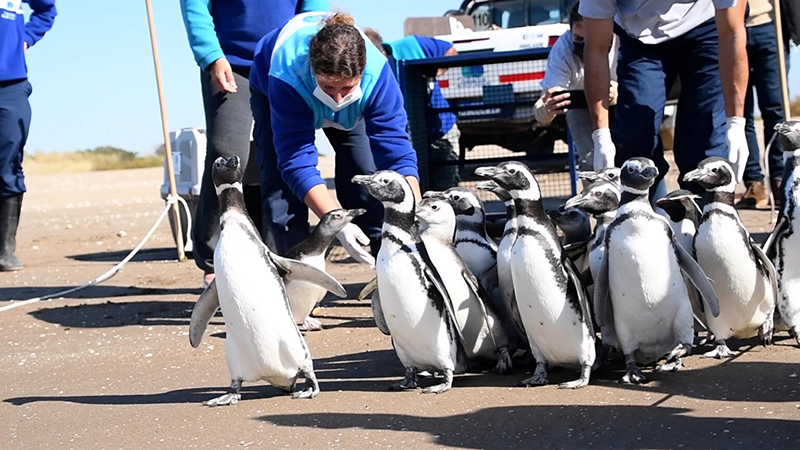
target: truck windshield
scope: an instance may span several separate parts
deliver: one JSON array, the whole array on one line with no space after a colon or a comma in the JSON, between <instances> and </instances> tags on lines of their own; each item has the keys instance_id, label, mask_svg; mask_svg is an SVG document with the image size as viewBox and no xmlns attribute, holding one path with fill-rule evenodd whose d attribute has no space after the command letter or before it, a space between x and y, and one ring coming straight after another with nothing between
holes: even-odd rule
<instances>
[{"instance_id":1,"label":"truck windshield","mask_svg":"<svg viewBox=\"0 0 800 450\"><path fill-rule=\"evenodd\" d=\"M477 30L483 30L499 28L510 28L566 22L568 8L575 0L507 0L503 1L492 1L474 2L468 13L473 18Z\"/></svg>"}]
</instances>

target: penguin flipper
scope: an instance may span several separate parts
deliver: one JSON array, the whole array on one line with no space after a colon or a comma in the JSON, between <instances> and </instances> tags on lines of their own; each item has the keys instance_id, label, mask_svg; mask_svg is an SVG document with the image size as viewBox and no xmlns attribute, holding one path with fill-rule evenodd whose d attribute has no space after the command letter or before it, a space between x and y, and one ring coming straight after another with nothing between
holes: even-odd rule
<instances>
[{"instance_id":1,"label":"penguin flipper","mask_svg":"<svg viewBox=\"0 0 800 450\"><path fill-rule=\"evenodd\" d=\"M774 257L776 251L774 247L778 237L784 230L788 226L789 222L783 214L781 214L773 230L770 234L765 242L762 247L763 253L770 257Z\"/></svg>"},{"instance_id":2,"label":"penguin flipper","mask_svg":"<svg viewBox=\"0 0 800 450\"><path fill-rule=\"evenodd\" d=\"M371 301L371 306L373 314L373 318L379 331L388 336L391 336L391 333L385 319L380 301L379 291L375 289L372 296Z\"/></svg>"},{"instance_id":3,"label":"penguin flipper","mask_svg":"<svg viewBox=\"0 0 800 450\"><path fill-rule=\"evenodd\" d=\"M345 289L337 280L327 273L300 261L282 257L270 252L269 256L278 269L279 273L287 280L296 280L305 281L321 287L331 292L341 298L345 298L347 294Z\"/></svg>"},{"instance_id":4,"label":"penguin flipper","mask_svg":"<svg viewBox=\"0 0 800 450\"><path fill-rule=\"evenodd\" d=\"M773 294L773 301L777 304L779 297L778 278L776 269L771 261L763 250L751 239L750 240L751 248L754 254L761 262L771 285Z\"/></svg>"},{"instance_id":5,"label":"penguin flipper","mask_svg":"<svg viewBox=\"0 0 800 450\"><path fill-rule=\"evenodd\" d=\"M569 256L572 261L576 260L587 253L590 240L585 240L564 245L563 249Z\"/></svg>"},{"instance_id":6,"label":"penguin flipper","mask_svg":"<svg viewBox=\"0 0 800 450\"><path fill-rule=\"evenodd\" d=\"M438 274L433 271L430 264L426 264L424 270L424 274L426 278L433 286L442 298L444 308L447 312L448 318L446 318L452 325L455 330L458 340L462 346L466 345L465 339L457 322L455 312L452 304L452 300L448 292Z\"/></svg>"},{"instance_id":7,"label":"penguin flipper","mask_svg":"<svg viewBox=\"0 0 800 450\"><path fill-rule=\"evenodd\" d=\"M367 283L364 287L360 292L358 296L358 300L363 300L367 298L370 294L377 290L377 276Z\"/></svg>"},{"instance_id":8,"label":"penguin flipper","mask_svg":"<svg viewBox=\"0 0 800 450\"><path fill-rule=\"evenodd\" d=\"M594 294L593 298L595 317L598 326L602 327L608 324L613 325L613 317L609 305L610 300L609 277L609 263L608 252L604 252L602 262L596 278L594 281Z\"/></svg>"},{"instance_id":9,"label":"penguin flipper","mask_svg":"<svg viewBox=\"0 0 800 450\"><path fill-rule=\"evenodd\" d=\"M701 267L691 255L675 240L673 235L672 241L676 254L680 268L700 293L713 316L718 317L720 309L719 304L719 300L711 283Z\"/></svg>"},{"instance_id":10,"label":"penguin flipper","mask_svg":"<svg viewBox=\"0 0 800 450\"><path fill-rule=\"evenodd\" d=\"M487 292L478 282L474 274L467 269L462 270L462 276L471 292L478 300L485 325L493 342L494 348L498 349L497 339L495 337L489 319L489 313L486 302L488 301L490 307L492 303Z\"/></svg>"},{"instance_id":11,"label":"penguin flipper","mask_svg":"<svg viewBox=\"0 0 800 450\"><path fill-rule=\"evenodd\" d=\"M576 273L578 272L572 260L565 258L562 264L566 271L569 278L569 282L572 283L575 288L579 305L585 322L589 329L594 331L594 327L592 319L591 309L586 292L578 274Z\"/></svg>"},{"instance_id":12,"label":"penguin flipper","mask_svg":"<svg viewBox=\"0 0 800 450\"><path fill-rule=\"evenodd\" d=\"M190 322L190 330L189 335L190 343L193 348L197 348L202 340L205 331L211 319L219 308L220 305L215 278L203 292L198 299L192 311Z\"/></svg>"}]
</instances>

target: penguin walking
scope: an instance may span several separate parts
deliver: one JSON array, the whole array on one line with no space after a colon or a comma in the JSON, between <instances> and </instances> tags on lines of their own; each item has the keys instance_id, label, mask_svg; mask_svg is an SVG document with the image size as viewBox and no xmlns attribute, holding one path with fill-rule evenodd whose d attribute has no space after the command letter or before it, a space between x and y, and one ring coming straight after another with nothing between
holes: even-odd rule
<instances>
[{"instance_id":1,"label":"penguin walking","mask_svg":"<svg viewBox=\"0 0 800 450\"><path fill-rule=\"evenodd\" d=\"M800 251L800 212L797 207L800 203L800 121L786 121L776 125L775 128L784 153L783 204L776 226L763 247L766 254L772 258L779 278L779 296L777 302L777 307L781 317L789 328L791 333L800 345Z\"/></svg>"},{"instance_id":2,"label":"penguin walking","mask_svg":"<svg viewBox=\"0 0 800 450\"><path fill-rule=\"evenodd\" d=\"M365 213L365 209L355 209L351 210L337 209L324 214L310 236L293 247L287 252L286 257L306 263L322 271L326 270L325 254L337 233L353 219ZM285 282L285 287L295 322L300 325L303 331L322 330L322 322L310 316L311 311L324 297L327 290L312 283L294 280Z\"/></svg>"},{"instance_id":3,"label":"penguin walking","mask_svg":"<svg viewBox=\"0 0 800 450\"><path fill-rule=\"evenodd\" d=\"M193 311L190 326L190 342L194 348L199 344L206 326L218 307L222 309L226 325L226 358L231 378L229 393L203 403L208 406L235 405L241 398L239 392L243 382L265 380L279 389L292 392L300 374L306 379L307 389L293 392L293 398L314 398L320 391L314 372L310 351L294 320L282 279L310 281L344 298L346 291L337 281L322 271L301 262L279 257L268 250L246 212L241 181L244 170L237 155L227 158L219 157L212 166L212 178L218 195L221 210L219 238L214 252L215 280L199 299Z\"/></svg>"},{"instance_id":4,"label":"penguin walking","mask_svg":"<svg viewBox=\"0 0 800 450\"><path fill-rule=\"evenodd\" d=\"M391 335L395 350L405 369L405 376L402 382L392 385L393 390L413 389L417 387L417 371L441 372L444 376L444 383L423 389L423 393L441 393L451 389L454 373L463 371L466 367L466 355L458 336L459 330L446 288L431 259L426 246L419 236L419 225L415 215L415 199L408 181L398 172L383 170L370 175L360 175L353 177L353 182L365 186L373 197L382 202L385 212L380 248L376 263L377 285L377 296L385 323Z\"/></svg>"},{"instance_id":5,"label":"penguin walking","mask_svg":"<svg viewBox=\"0 0 800 450\"><path fill-rule=\"evenodd\" d=\"M580 370L579 380L560 384L559 388L579 388L587 385L595 362L595 338L588 301L581 283L570 260L563 253L554 226L544 211L539 186L528 167L518 162L504 162L495 167L483 167L476 169L475 174L492 180L509 192L515 200L517 213L517 237L512 247L511 266L515 296L528 338L532 354L536 360L536 369L532 377L522 381L525 386L547 384L546 364L551 364Z\"/></svg>"},{"instance_id":6,"label":"penguin walking","mask_svg":"<svg viewBox=\"0 0 800 450\"><path fill-rule=\"evenodd\" d=\"M753 240L741 221L734 205L734 192L737 184L735 174L729 162L721 157L710 157L701 161L696 169L684 174L684 181L697 183L707 191L706 203L694 240L694 251L697 261L705 272L713 281L720 304L720 313L716 317L706 312L706 323L715 337L716 348L702 356L722 358L733 356L725 341L731 337L746 339L758 335L764 345L770 345L772 338L775 300L778 296L777 277L773 265Z\"/></svg>"},{"instance_id":7,"label":"penguin walking","mask_svg":"<svg viewBox=\"0 0 800 450\"><path fill-rule=\"evenodd\" d=\"M620 202L621 195L617 176L615 181L609 181L605 178L595 177L595 181L585 187L580 194L573 197L566 202L565 207L570 208L579 208L594 216L596 223L589 241L587 253L589 269L592 279L596 279L599 273L605 253L605 235L608 227L614 219ZM619 349L619 344L614 327L613 321L605 320L600 327L602 342L606 349L615 348ZM595 318L599 312L594 308ZM593 302L593 307L596 308L597 303Z\"/></svg>"},{"instance_id":8,"label":"penguin walking","mask_svg":"<svg viewBox=\"0 0 800 450\"><path fill-rule=\"evenodd\" d=\"M678 244L666 219L653 211L648 199L649 189L659 172L652 161L646 158L633 158L626 161L621 169L621 201L616 217L605 232L606 249L595 283L594 299L598 322L602 325L612 320L626 363L626 372L621 381L625 383L640 383L646 380L636 363L653 363L666 355L666 362L655 369L659 371L672 371L681 369L681 357L690 353L694 337L692 311L682 273L686 274L702 294L713 316L719 315L719 302L710 283L701 268L688 252Z\"/></svg>"},{"instance_id":9,"label":"penguin walking","mask_svg":"<svg viewBox=\"0 0 800 450\"><path fill-rule=\"evenodd\" d=\"M477 279L467 267L453 246L456 223L456 216L452 207L448 200L442 196L429 196L417 205L416 215L420 221L420 236L428 251L431 261L435 266L450 299L467 357L471 360L490 359L498 361L493 372L500 374L508 373L512 368L512 362L508 350L508 339L500 319L494 309L494 305L487 297L488 293L480 287Z\"/></svg>"}]
</instances>

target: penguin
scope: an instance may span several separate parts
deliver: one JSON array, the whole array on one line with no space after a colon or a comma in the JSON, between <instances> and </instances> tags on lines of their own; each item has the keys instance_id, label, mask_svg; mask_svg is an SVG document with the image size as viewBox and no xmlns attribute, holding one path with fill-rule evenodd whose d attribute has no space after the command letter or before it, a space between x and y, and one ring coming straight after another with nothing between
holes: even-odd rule
<instances>
[{"instance_id":1,"label":"penguin","mask_svg":"<svg viewBox=\"0 0 800 450\"><path fill-rule=\"evenodd\" d=\"M382 202L385 210L380 249L377 256L376 267L378 300L397 355L406 370L404 380L391 386L392 390L414 389L418 386L416 374L420 371L440 372L445 378L441 384L425 388L422 393L443 393L451 388L454 374L466 370L466 355L460 339L453 308L442 280L430 258L426 245L419 236L419 224L415 216L415 199L410 185L403 175L390 170L380 170L371 175L358 175L353 177L353 183L365 186L373 197Z\"/></svg>"},{"instance_id":2,"label":"penguin","mask_svg":"<svg viewBox=\"0 0 800 450\"><path fill-rule=\"evenodd\" d=\"M270 252L246 212L241 181L244 170L237 156L217 158L212 166L212 179L218 195L221 210L219 238L214 252L215 280L201 296L193 310L190 326L190 343L196 348L208 323L218 306L222 309L226 325L226 358L231 378L231 385L227 394L202 403L207 406L234 405L240 400L240 389L244 381L266 380L275 387L290 392L294 391L299 374L306 379L307 388L293 393L293 398L312 398L319 394L319 386L314 373L310 351L294 320L282 279L308 281L323 287L342 297L347 296L344 288L334 279L322 271L301 262L283 258Z\"/></svg>"},{"instance_id":3,"label":"penguin","mask_svg":"<svg viewBox=\"0 0 800 450\"><path fill-rule=\"evenodd\" d=\"M587 248L592 232L591 224L589 216L586 212L578 208L567 208L563 205L556 210L549 211L548 215L553 221L555 225L563 234L561 242L564 249L575 264L581 274L588 269Z\"/></svg>"},{"instance_id":4,"label":"penguin","mask_svg":"<svg viewBox=\"0 0 800 450\"><path fill-rule=\"evenodd\" d=\"M457 218L454 211L448 200L442 196L431 196L422 200L417 206L416 215L420 222L420 236L426 247L432 263L436 266L436 272L441 276L443 285L452 304L456 323L460 330L467 357L470 361L492 359L497 361L494 372L500 374L508 373L512 368L512 362L508 350L508 340L501 321L494 309L493 303L487 298L488 293L481 288L477 279L467 267L453 246Z\"/></svg>"},{"instance_id":5,"label":"penguin","mask_svg":"<svg viewBox=\"0 0 800 450\"><path fill-rule=\"evenodd\" d=\"M487 271L493 269L496 263L497 244L486 235L486 219L483 204L476 194L470 189L462 187L455 187L447 189L440 194L449 200L455 212L457 219L456 231L454 245L459 254L476 277L481 279ZM427 196L439 195L435 192L427 192Z\"/></svg>"},{"instance_id":6,"label":"penguin","mask_svg":"<svg viewBox=\"0 0 800 450\"><path fill-rule=\"evenodd\" d=\"M520 315L518 306L516 302L511 271L511 249L516 239L517 227L516 209L514 204L514 200L510 193L491 180L478 182L475 188L493 192L504 204L506 208L506 220L502 236L497 249L496 258L496 268L497 282L501 295L501 302L507 332L510 339L510 346L512 355L519 347L527 347L527 335Z\"/></svg>"},{"instance_id":7,"label":"penguin","mask_svg":"<svg viewBox=\"0 0 800 450\"><path fill-rule=\"evenodd\" d=\"M544 211L539 185L528 167L518 162L505 162L493 167L481 167L475 170L475 174L492 180L509 192L515 200L517 215L517 237L512 247L510 264L515 295L520 315L525 327L531 351L536 361L536 368L533 376L521 382L526 386L547 384L546 364L551 364L580 370L580 376L577 380L560 384L559 388L580 388L587 385L596 359L594 330L587 298L582 285L571 262L562 251L555 228Z\"/></svg>"},{"instance_id":8,"label":"penguin","mask_svg":"<svg viewBox=\"0 0 800 450\"><path fill-rule=\"evenodd\" d=\"M782 184L783 194L783 204L775 227L765 243L763 248L766 254L771 257L777 272L779 281L779 293L777 308L783 321L789 328L791 333L800 345L800 251L800 212L798 208L800 201L800 121L786 121L776 125L775 130L784 153L784 175Z\"/></svg>"},{"instance_id":9,"label":"penguin","mask_svg":"<svg viewBox=\"0 0 800 450\"><path fill-rule=\"evenodd\" d=\"M594 216L596 223L589 241L587 252L589 269L592 280L596 279L601 267L605 252L605 234L608 226L614 220L621 196L620 190L617 183L619 179L618 174L612 182L606 178L596 177L595 181L585 187L581 193L571 198L566 202L565 207L570 208L579 208ZM620 349L613 322L606 322L600 327L602 343L607 352L613 348ZM594 308L595 317L599 312ZM597 302L593 302L593 308L597 306Z\"/></svg>"},{"instance_id":10,"label":"penguin","mask_svg":"<svg viewBox=\"0 0 800 450\"><path fill-rule=\"evenodd\" d=\"M356 209L350 210L336 209L324 214L310 236L293 247L286 253L285 257L306 263L322 271L326 270L325 254L337 233L353 219L365 213L366 209ZM301 281L286 281L285 286L294 318L297 324L301 325L301 331L322 330L322 323L309 315L313 309L325 295L326 289L313 284Z\"/></svg>"},{"instance_id":11,"label":"penguin","mask_svg":"<svg viewBox=\"0 0 800 450\"><path fill-rule=\"evenodd\" d=\"M681 369L681 357L690 353L694 337L692 311L682 272L686 274L699 290L713 316L719 316L719 302L710 283L702 269L687 251L678 244L666 218L654 212L649 201L649 190L659 172L651 159L638 157L626 160L621 169L621 201L615 218L605 231L605 252L595 282L594 300L597 319L601 327L606 323L613 323L626 363L626 372L621 381L629 384L646 382L636 362L647 364L655 362L666 355L666 363L656 367L656 371L673 371Z\"/></svg>"},{"instance_id":12,"label":"penguin","mask_svg":"<svg viewBox=\"0 0 800 450\"><path fill-rule=\"evenodd\" d=\"M694 239L694 252L697 261L705 273L713 280L720 303L720 314L716 317L706 312L705 318L709 329L715 338L716 348L702 356L721 358L733 356L725 341L731 337L746 339L758 335L765 346L771 344L773 329L773 314L778 293L777 278L773 265L753 240L740 219L734 204L734 193L737 183L735 173L729 162L721 157L710 157L701 161L696 169L684 174L684 182L695 182L706 190L706 202Z\"/></svg>"},{"instance_id":13,"label":"penguin","mask_svg":"<svg viewBox=\"0 0 800 450\"><path fill-rule=\"evenodd\" d=\"M578 178L582 181L587 183L587 188L590 183L591 184L601 180L609 182L615 185L619 188L620 186L620 168L612 167L608 167L597 172L593 171L580 171L578 174Z\"/></svg>"}]
</instances>

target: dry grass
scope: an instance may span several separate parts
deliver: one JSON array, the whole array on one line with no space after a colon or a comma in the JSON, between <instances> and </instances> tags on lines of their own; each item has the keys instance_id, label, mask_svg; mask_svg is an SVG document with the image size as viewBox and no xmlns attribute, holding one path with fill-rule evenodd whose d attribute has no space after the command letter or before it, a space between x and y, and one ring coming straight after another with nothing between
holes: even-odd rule
<instances>
[{"instance_id":1,"label":"dry grass","mask_svg":"<svg viewBox=\"0 0 800 450\"><path fill-rule=\"evenodd\" d=\"M95 149L63 153L47 153L37 152L33 154L25 154L23 166L26 173L34 174L77 173L106 170L115 170L154 167L163 165L163 156L157 155L138 156L137 154L113 147L99 147Z\"/></svg>"}]
</instances>

